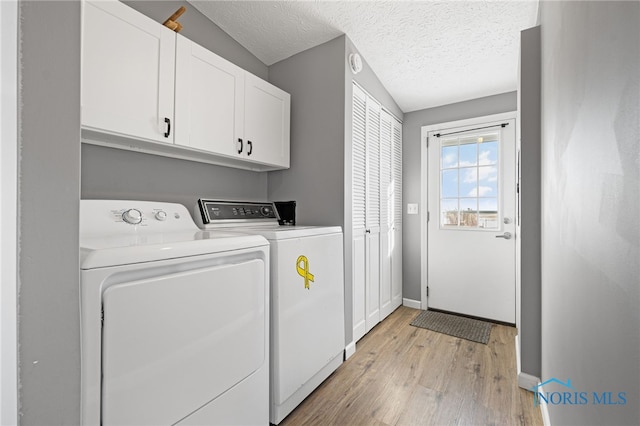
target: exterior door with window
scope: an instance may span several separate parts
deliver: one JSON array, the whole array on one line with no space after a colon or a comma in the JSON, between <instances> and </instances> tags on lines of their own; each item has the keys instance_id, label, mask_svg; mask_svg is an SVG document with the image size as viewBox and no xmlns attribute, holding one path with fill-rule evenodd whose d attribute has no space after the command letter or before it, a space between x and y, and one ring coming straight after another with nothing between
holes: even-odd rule
<instances>
[{"instance_id":1,"label":"exterior door with window","mask_svg":"<svg viewBox=\"0 0 640 426\"><path fill-rule=\"evenodd\" d=\"M431 308L515 324L515 295L516 279L515 264L516 174L515 119L498 122L428 133L428 207L429 211L428 234L428 306Z\"/></svg>"}]
</instances>

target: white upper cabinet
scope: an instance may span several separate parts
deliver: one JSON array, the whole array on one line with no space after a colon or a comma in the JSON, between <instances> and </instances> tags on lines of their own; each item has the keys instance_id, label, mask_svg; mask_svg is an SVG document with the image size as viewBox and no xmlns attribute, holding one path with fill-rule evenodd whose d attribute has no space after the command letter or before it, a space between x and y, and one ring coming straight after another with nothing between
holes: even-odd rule
<instances>
[{"instance_id":1,"label":"white upper cabinet","mask_svg":"<svg viewBox=\"0 0 640 426\"><path fill-rule=\"evenodd\" d=\"M119 1L85 1L83 10L82 109L83 141L167 156L254 170L275 170L289 167L290 124L290 95L147 17Z\"/></svg>"},{"instance_id":2,"label":"white upper cabinet","mask_svg":"<svg viewBox=\"0 0 640 426\"><path fill-rule=\"evenodd\" d=\"M176 120L175 143L181 145L231 156L237 156L240 149L243 129L244 70L182 36L177 35L176 90Z\"/></svg>"},{"instance_id":3,"label":"white upper cabinet","mask_svg":"<svg viewBox=\"0 0 640 426\"><path fill-rule=\"evenodd\" d=\"M273 164L285 168L289 168L290 110L290 95L267 82L247 72L245 76L244 101L244 134L246 154L250 160L268 164Z\"/></svg>"},{"instance_id":4,"label":"white upper cabinet","mask_svg":"<svg viewBox=\"0 0 640 426\"><path fill-rule=\"evenodd\" d=\"M161 142L174 143L170 128L173 124L175 35L172 31L118 1L84 2L83 38L82 43L82 90L81 103L82 125L89 129Z\"/></svg>"},{"instance_id":5,"label":"white upper cabinet","mask_svg":"<svg viewBox=\"0 0 640 426\"><path fill-rule=\"evenodd\" d=\"M177 38L176 83L176 120L175 143L197 149L214 152L249 162L283 168L289 168L290 95L269 83L249 73L191 41L178 34Z\"/></svg>"}]
</instances>

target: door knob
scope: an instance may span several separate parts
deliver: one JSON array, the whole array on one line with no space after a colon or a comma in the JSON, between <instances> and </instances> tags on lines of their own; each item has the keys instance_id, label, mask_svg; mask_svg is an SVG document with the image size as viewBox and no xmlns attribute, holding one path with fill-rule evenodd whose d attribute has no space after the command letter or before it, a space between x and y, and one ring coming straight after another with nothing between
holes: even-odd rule
<instances>
[{"instance_id":1,"label":"door knob","mask_svg":"<svg viewBox=\"0 0 640 426\"><path fill-rule=\"evenodd\" d=\"M510 232L506 232L502 235L497 235L496 238L502 238L507 239L507 240L512 238L512 234Z\"/></svg>"}]
</instances>

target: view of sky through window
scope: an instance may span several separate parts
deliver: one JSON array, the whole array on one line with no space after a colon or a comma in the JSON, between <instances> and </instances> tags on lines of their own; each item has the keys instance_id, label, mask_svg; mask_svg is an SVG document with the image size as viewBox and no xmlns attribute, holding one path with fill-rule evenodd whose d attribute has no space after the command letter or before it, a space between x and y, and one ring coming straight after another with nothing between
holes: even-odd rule
<instances>
[{"instance_id":1,"label":"view of sky through window","mask_svg":"<svg viewBox=\"0 0 640 426\"><path fill-rule=\"evenodd\" d=\"M498 207L499 133L483 133L471 135L444 137L441 143L440 168L440 221L442 227L449 228L455 227L493 229L497 228L499 215Z\"/></svg>"}]
</instances>

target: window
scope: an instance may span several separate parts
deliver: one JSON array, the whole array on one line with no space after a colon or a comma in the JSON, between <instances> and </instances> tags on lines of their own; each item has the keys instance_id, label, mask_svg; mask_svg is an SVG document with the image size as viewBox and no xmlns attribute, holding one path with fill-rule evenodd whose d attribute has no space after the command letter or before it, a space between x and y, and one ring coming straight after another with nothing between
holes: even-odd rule
<instances>
[{"instance_id":1,"label":"window","mask_svg":"<svg viewBox=\"0 0 640 426\"><path fill-rule=\"evenodd\" d=\"M499 132L477 134L447 137L443 136L441 141L440 164L440 227L446 229L497 229L499 225L499 187L498 183L499 163Z\"/></svg>"}]
</instances>

